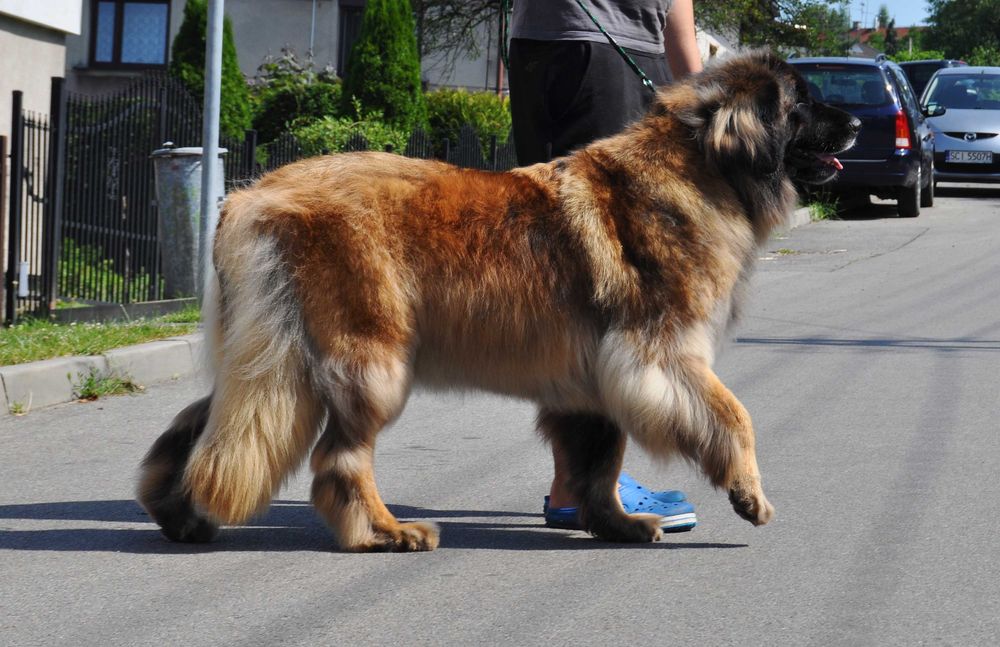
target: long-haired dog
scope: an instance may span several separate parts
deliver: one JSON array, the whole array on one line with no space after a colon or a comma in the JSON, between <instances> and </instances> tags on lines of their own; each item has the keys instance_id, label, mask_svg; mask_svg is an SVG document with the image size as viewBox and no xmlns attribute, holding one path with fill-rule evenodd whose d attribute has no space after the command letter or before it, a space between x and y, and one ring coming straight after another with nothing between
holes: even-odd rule
<instances>
[{"instance_id":1,"label":"long-haired dog","mask_svg":"<svg viewBox=\"0 0 1000 647\"><path fill-rule=\"evenodd\" d=\"M201 542L213 538L219 524L238 524L262 512L283 482L311 450L312 502L346 551L431 551L439 542L433 523L399 523L382 502L372 473L376 435L399 415L413 386L482 389L536 401L539 431L568 457L582 525L596 536L612 541L647 542L660 538L657 516L625 514L615 488L627 437L660 459L679 455L698 465L714 485L727 491L737 514L759 526L774 515L761 487L750 415L711 369L717 344L734 320L759 246L796 205L793 182L822 183L837 173L834 154L852 146L860 126L858 119L810 99L806 84L791 66L769 53L738 56L658 93L647 116L620 135L598 141L564 158L508 172L486 172L380 153L344 154L311 159L284 167L227 198L213 245L216 276L205 299L215 370L213 393L182 411L145 457L138 498L169 539Z\"/></svg>"}]
</instances>

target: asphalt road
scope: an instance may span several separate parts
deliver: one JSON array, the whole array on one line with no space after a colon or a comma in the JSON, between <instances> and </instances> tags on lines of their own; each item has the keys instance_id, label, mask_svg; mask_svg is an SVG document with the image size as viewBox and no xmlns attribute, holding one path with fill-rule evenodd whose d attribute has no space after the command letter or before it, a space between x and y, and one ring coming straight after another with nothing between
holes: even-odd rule
<instances>
[{"instance_id":1,"label":"asphalt road","mask_svg":"<svg viewBox=\"0 0 1000 647\"><path fill-rule=\"evenodd\" d=\"M268 514L249 527L228 529L210 546L170 545L132 500L136 465L174 413L204 390L195 380L153 387L144 394L50 408L0 422L0 645L547 645L676 644L737 645L995 645L1000 634L998 371L1000 367L1000 189L941 189L936 207L915 220L895 220L891 206L874 206L846 220L809 224L771 242L761 260L748 315L716 369L754 416L765 489L779 516L769 525L755 529L732 513L726 498L685 465L656 466L631 450L626 466L648 484L684 488L698 508L698 529L644 547L605 544L578 532L544 529L539 511L550 473L548 452L532 433L533 410L524 403L484 396L416 395L401 420L383 435L378 451L378 478L384 497L399 517L437 520L442 529L441 547L433 553L361 555L339 553L307 503L308 481L304 473L288 485Z\"/></svg>"}]
</instances>

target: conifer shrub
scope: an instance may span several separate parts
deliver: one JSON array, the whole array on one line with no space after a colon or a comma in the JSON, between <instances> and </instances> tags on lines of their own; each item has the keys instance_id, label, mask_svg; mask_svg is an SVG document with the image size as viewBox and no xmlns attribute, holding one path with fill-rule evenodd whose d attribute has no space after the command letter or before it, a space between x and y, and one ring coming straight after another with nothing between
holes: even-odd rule
<instances>
[{"instance_id":1,"label":"conifer shrub","mask_svg":"<svg viewBox=\"0 0 1000 647\"><path fill-rule=\"evenodd\" d=\"M173 43L169 73L183 82L199 103L204 95L204 77L207 22L207 0L186 0L183 22ZM223 38L220 115L220 131L228 137L242 137L244 132L251 124L252 110L250 94L246 80L239 67L231 22L224 18Z\"/></svg>"},{"instance_id":2,"label":"conifer shrub","mask_svg":"<svg viewBox=\"0 0 1000 647\"><path fill-rule=\"evenodd\" d=\"M341 114L353 114L353 101L358 100L366 113L377 112L392 126L405 129L427 126L427 108L421 87L420 64L415 33L415 26L409 0L367 0L359 35L350 53L341 101Z\"/></svg>"}]
</instances>

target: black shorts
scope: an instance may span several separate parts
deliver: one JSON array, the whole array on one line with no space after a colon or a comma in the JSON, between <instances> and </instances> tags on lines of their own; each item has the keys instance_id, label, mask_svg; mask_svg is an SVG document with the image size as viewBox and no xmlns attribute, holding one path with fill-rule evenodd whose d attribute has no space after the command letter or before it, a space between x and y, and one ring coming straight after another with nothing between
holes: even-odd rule
<instances>
[{"instance_id":1,"label":"black shorts","mask_svg":"<svg viewBox=\"0 0 1000 647\"><path fill-rule=\"evenodd\" d=\"M653 96L617 51L610 44L585 41L543 41L512 39L509 50L509 79L513 132L519 165L529 165L563 155L596 139L618 133L627 125L644 114ZM639 53L629 50L629 54L655 85L663 85L672 80L664 54Z\"/></svg>"}]
</instances>

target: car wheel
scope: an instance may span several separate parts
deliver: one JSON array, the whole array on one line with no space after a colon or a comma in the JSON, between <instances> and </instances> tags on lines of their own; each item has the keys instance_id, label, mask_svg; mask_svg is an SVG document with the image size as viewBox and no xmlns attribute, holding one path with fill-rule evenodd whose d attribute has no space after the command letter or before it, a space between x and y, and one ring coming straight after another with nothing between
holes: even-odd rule
<instances>
[{"instance_id":1,"label":"car wheel","mask_svg":"<svg viewBox=\"0 0 1000 647\"><path fill-rule=\"evenodd\" d=\"M925 208L933 207L935 194L935 183L933 179L933 164L931 170L927 184L921 193L920 200L920 207Z\"/></svg>"},{"instance_id":2,"label":"car wheel","mask_svg":"<svg viewBox=\"0 0 1000 647\"><path fill-rule=\"evenodd\" d=\"M897 202L897 213L899 217L909 218L919 216L922 202L921 194L922 174L918 168L916 182L910 187L905 186L900 187Z\"/></svg>"}]
</instances>

